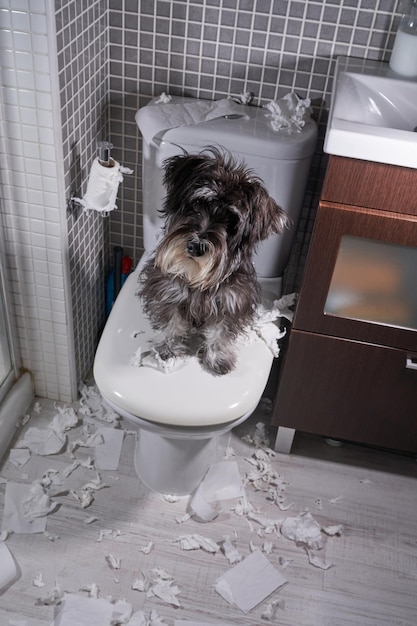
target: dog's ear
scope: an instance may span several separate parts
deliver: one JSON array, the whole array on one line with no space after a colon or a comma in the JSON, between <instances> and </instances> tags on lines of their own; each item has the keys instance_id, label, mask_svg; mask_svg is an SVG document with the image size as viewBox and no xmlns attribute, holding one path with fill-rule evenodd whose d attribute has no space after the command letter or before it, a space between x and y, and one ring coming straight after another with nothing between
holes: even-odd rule
<instances>
[{"instance_id":1,"label":"dog's ear","mask_svg":"<svg viewBox=\"0 0 417 626\"><path fill-rule=\"evenodd\" d=\"M249 195L250 209L245 227L245 237L250 245L254 246L274 233L279 234L291 225L291 221L287 214L268 193L264 186L260 183L256 182L252 182L252 191Z\"/></svg>"},{"instance_id":2,"label":"dog's ear","mask_svg":"<svg viewBox=\"0 0 417 626\"><path fill-rule=\"evenodd\" d=\"M191 175L195 174L198 168L201 164L201 157L192 155L190 155L184 150L184 154L178 154L165 160L163 164L164 172L163 183L168 195L173 192L184 187L189 180Z\"/></svg>"}]
</instances>

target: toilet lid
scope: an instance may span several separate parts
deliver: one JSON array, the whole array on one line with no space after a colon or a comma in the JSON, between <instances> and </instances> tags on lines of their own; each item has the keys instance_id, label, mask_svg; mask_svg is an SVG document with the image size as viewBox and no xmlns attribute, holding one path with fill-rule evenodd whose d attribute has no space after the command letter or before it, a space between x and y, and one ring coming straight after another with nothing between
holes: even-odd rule
<instances>
[{"instance_id":1,"label":"toilet lid","mask_svg":"<svg viewBox=\"0 0 417 626\"><path fill-rule=\"evenodd\" d=\"M205 426L225 423L235 420L256 407L265 388L271 368L273 356L263 340L257 338L240 346L236 369L223 376L215 376L203 369L196 357L189 357L181 368L167 374L149 366L136 366L131 361L140 346L145 353L156 336L143 310L140 298L136 296L140 266L127 279L114 304L97 348L94 365L94 378L100 392L113 405L132 415L153 422L179 426Z\"/></svg>"}]
</instances>

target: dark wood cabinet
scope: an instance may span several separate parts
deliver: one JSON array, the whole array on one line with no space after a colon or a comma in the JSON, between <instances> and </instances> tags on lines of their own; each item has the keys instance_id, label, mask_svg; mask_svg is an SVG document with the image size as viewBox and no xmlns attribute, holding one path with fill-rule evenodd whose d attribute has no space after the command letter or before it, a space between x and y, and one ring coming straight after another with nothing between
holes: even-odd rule
<instances>
[{"instance_id":1,"label":"dark wood cabinet","mask_svg":"<svg viewBox=\"0 0 417 626\"><path fill-rule=\"evenodd\" d=\"M292 328L282 366L274 408L272 423L278 426L277 450L290 451L291 433L297 429L337 439L343 439L401 450L417 451L417 170L331 156L329 163Z\"/></svg>"}]
</instances>

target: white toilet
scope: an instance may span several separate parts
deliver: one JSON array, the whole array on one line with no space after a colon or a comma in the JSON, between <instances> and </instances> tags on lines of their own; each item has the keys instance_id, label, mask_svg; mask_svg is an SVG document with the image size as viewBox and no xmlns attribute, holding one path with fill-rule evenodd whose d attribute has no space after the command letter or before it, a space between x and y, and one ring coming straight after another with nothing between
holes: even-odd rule
<instances>
[{"instance_id":1,"label":"white toilet","mask_svg":"<svg viewBox=\"0 0 417 626\"><path fill-rule=\"evenodd\" d=\"M116 300L101 337L94 361L94 376L97 387L105 400L117 413L139 426L135 458L136 471L143 482L152 489L164 493L182 495L194 492L210 464L219 460L221 452L220 437L248 418L257 406L267 383L273 359L272 353L262 339L241 344L236 369L224 376L214 376L203 369L196 357L190 357L182 367L168 374L148 366L137 367L131 362L139 347L146 353L154 334L137 295L138 276L145 261L154 248L161 225L158 209L162 206L165 193L162 183L162 164L165 159L183 151L198 152L209 145L223 146L253 169L263 180L270 194L292 218L293 227L280 236L275 235L261 244L254 259L255 267L263 289L279 297L282 275L288 261L301 209L312 156L316 145L317 129L314 121L308 120L301 132L289 134L274 131L264 109L241 105L245 117L226 117L160 132L149 142L143 141L143 220L145 253L137 268L127 279Z\"/></svg>"}]
</instances>

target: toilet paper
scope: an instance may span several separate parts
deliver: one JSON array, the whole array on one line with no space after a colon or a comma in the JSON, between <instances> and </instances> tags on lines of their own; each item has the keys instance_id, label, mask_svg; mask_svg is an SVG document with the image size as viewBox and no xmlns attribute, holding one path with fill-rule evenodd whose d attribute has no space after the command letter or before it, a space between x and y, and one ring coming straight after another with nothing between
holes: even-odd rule
<instances>
[{"instance_id":1,"label":"toilet paper","mask_svg":"<svg viewBox=\"0 0 417 626\"><path fill-rule=\"evenodd\" d=\"M279 131L283 130L289 133L296 132L300 132L304 126L306 121L310 118L311 111L310 107L311 103L310 99L302 99L294 92L290 92L280 99L268 103L265 107L269 112L267 115L271 120L271 125L274 131Z\"/></svg>"},{"instance_id":2,"label":"toilet paper","mask_svg":"<svg viewBox=\"0 0 417 626\"><path fill-rule=\"evenodd\" d=\"M152 102L138 111L135 118L141 132L146 142L150 143L155 136L159 133L177 127L186 126L208 121L229 115L237 115L247 118L247 115L243 113L241 105L228 98L216 101L208 101L199 100L195 102L166 103L160 100Z\"/></svg>"},{"instance_id":3,"label":"toilet paper","mask_svg":"<svg viewBox=\"0 0 417 626\"><path fill-rule=\"evenodd\" d=\"M109 162L109 167L102 165L98 157L93 162L87 186L86 192L82 199L73 197L72 200L82 206L86 212L93 210L106 214L117 208L116 202L119 185L123 180L123 174L130 174L134 171L122 166L112 158Z\"/></svg>"}]
</instances>

